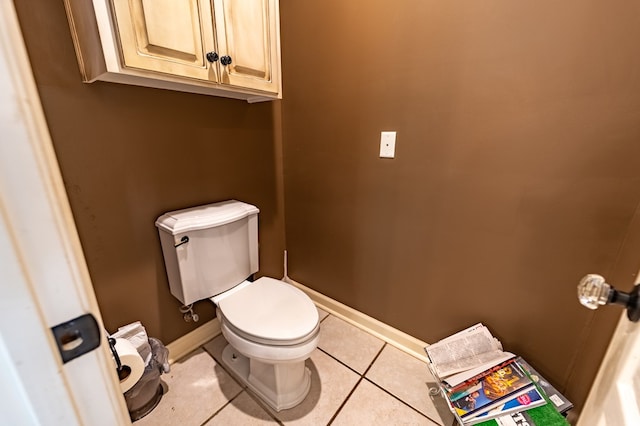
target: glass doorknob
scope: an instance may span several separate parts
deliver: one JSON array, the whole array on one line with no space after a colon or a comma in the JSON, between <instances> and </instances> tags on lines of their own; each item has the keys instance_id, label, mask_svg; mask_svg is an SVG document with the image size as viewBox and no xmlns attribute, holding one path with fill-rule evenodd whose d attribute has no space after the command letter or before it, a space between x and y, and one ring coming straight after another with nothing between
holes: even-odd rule
<instances>
[{"instance_id":1,"label":"glass doorknob","mask_svg":"<svg viewBox=\"0 0 640 426\"><path fill-rule=\"evenodd\" d=\"M596 274L588 274L579 281L578 288L578 297L581 304L590 309L596 310L599 306L607 303L611 286L605 282L604 277Z\"/></svg>"},{"instance_id":2,"label":"glass doorknob","mask_svg":"<svg viewBox=\"0 0 640 426\"><path fill-rule=\"evenodd\" d=\"M597 309L600 305L611 304L618 304L626 307L628 319L636 323L640 318L640 305L639 300L640 288L640 284L636 285L630 293L621 292L609 285L602 276L595 274L588 274L580 280L577 289L578 297L581 304L590 309Z\"/></svg>"}]
</instances>

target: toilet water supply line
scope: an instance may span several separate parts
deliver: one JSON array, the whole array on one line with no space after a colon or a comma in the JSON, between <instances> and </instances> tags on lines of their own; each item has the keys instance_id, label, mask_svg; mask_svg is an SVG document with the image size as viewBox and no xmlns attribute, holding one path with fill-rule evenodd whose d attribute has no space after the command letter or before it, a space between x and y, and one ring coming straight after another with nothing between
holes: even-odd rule
<instances>
[{"instance_id":1,"label":"toilet water supply line","mask_svg":"<svg viewBox=\"0 0 640 426\"><path fill-rule=\"evenodd\" d=\"M179 308L180 312L183 314L183 318L185 322L198 322L199 320L199 315L193 311L193 304L188 304L190 305L184 305Z\"/></svg>"}]
</instances>

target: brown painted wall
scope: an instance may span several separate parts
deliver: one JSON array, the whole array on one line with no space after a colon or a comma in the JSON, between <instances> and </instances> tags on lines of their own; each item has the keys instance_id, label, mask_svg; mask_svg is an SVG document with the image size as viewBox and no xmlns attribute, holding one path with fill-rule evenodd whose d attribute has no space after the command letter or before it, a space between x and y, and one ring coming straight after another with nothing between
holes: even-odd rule
<instances>
[{"instance_id":1,"label":"brown painted wall","mask_svg":"<svg viewBox=\"0 0 640 426\"><path fill-rule=\"evenodd\" d=\"M450 1L417 0L397 1L281 1L284 84L283 117L286 229L290 276L322 293L426 341L434 341L480 320L511 350L524 356L580 406L590 385L620 311L609 307L595 314L578 305L575 284L585 273L598 272L617 280L618 288L629 289L638 268L637 226L629 227L640 198L640 55L640 17L633 3L620 1L516 2L510 0ZM395 160L378 159L380 131L398 131ZM623 245L628 229L632 229L628 245Z\"/></svg>"},{"instance_id":2,"label":"brown painted wall","mask_svg":"<svg viewBox=\"0 0 640 426\"><path fill-rule=\"evenodd\" d=\"M291 276L321 292L426 341L433 341L477 321L484 321L510 350L523 354L579 405L584 399L619 313L615 308L590 312L576 304L575 283L585 272L602 272L621 288L629 288L639 264L640 216L633 214L640 199L640 170L634 162L640 152L640 85L639 18L628 1L517 2L492 0L462 2L406 1L401 3L336 1L315 2L281 1L285 101L252 105L240 101L106 83L81 84L62 2L17 0L17 6L41 97L106 326L110 329L140 319L152 334L168 342L192 329L177 313L178 302L169 294L154 219L169 210L232 197L260 206L261 272L273 276L282 275L281 254L285 246L283 198L286 194L286 227ZM398 130L397 159L377 159L379 131ZM214 316L210 303L196 305L203 321ZM285 191L282 186L281 139L285 139Z\"/></svg>"},{"instance_id":3,"label":"brown painted wall","mask_svg":"<svg viewBox=\"0 0 640 426\"><path fill-rule=\"evenodd\" d=\"M178 310L180 304L169 292L157 231L153 223L159 215L170 210L221 200L235 198L257 205L260 209L260 273L282 277L282 256L284 245L281 176L281 149L278 129L274 129L274 116L279 117L278 105L273 103L250 104L235 100L107 83L82 84L62 1L18 0L16 5L54 145L106 328L113 332L120 326L136 320L142 321L150 334L168 343L195 327L184 322ZM195 306L201 318L200 325L214 316L212 304L201 302Z\"/></svg>"}]
</instances>

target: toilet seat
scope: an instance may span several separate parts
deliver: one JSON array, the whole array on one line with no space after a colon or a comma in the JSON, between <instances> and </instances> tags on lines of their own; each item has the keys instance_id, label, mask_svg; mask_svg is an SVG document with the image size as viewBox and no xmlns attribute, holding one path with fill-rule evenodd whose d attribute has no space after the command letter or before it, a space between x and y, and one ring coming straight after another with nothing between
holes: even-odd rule
<instances>
[{"instance_id":1,"label":"toilet seat","mask_svg":"<svg viewBox=\"0 0 640 426\"><path fill-rule=\"evenodd\" d=\"M238 336L256 343L275 346L284 346L297 345L317 337L319 330L319 318L317 310L310 298L300 290L282 281L267 277L263 277L235 291L229 291L229 295L216 296L216 301L221 318L218 319Z\"/></svg>"}]
</instances>

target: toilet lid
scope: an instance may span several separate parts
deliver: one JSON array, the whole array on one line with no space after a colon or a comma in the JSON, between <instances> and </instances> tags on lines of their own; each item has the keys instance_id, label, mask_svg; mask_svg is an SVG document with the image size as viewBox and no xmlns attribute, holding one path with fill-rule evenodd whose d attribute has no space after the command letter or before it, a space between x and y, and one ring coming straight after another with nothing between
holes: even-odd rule
<instances>
[{"instance_id":1,"label":"toilet lid","mask_svg":"<svg viewBox=\"0 0 640 426\"><path fill-rule=\"evenodd\" d=\"M281 281L266 277L261 277L253 283L221 300L218 306L227 323L247 337L255 337L257 341L290 342L302 339L313 332L317 327L319 318L317 309L309 297L299 289Z\"/></svg>"}]
</instances>

